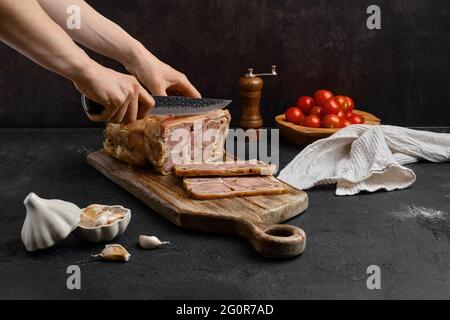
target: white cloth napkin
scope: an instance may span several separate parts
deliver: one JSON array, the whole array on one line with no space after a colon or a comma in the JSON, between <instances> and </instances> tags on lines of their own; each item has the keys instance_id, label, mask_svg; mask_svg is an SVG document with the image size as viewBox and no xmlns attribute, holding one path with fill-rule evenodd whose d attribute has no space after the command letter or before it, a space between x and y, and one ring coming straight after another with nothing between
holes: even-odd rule
<instances>
[{"instance_id":1,"label":"white cloth napkin","mask_svg":"<svg viewBox=\"0 0 450 320\"><path fill-rule=\"evenodd\" d=\"M307 189L317 185L337 183L336 195L353 195L363 191L373 192L382 189L389 191L406 188L412 185L416 179L414 172L402 165L413 163L422 159L434 162L450 161L450 134L422 131L387 125L372 126L368 125L353 125L339 131L328 138L319 140L308 146L289 163L280 173L278 178L283 181L300 189Z\"/></svg>"}]
</instances>

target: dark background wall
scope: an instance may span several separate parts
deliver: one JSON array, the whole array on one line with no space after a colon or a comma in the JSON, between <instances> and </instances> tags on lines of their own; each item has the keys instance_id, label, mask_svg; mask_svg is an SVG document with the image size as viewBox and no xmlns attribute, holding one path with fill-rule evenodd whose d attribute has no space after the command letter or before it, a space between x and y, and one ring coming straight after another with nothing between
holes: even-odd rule
<instances>
[{"instance_id":1,"label":"dark background wall","mask_svg":"<svg viewBox=\"0 0 450 320\"><path fill-rule=\"evenodd\" d=\"M230 108L235 121L239 115L238 91L237 82L249 66L259 71L268 71L272 63L278 65L280 75L274 79L267 79L263 95L262 110L267 125L273 125L273 117L295 102L297 96L312 93L315 89L324 88L352 96L360 107L381 117L384 123L413 126L450 126L450 61L450 2L445 0L340 0L137 0L131 1L115 0L101 1L88 1L99 11L120 25L143 43L162 60L186 73L204 96L230 98L235 101ZM11 49L0 43L0 127L77 127L94 126L86 118L80 106L79 95L70 82L39 67ZM366 29L366 8L372 4L380 5L382 12L382 30L374 31ZM120 70L120 66L89 52L96 60Z\"/></svg>"}]
</instances>

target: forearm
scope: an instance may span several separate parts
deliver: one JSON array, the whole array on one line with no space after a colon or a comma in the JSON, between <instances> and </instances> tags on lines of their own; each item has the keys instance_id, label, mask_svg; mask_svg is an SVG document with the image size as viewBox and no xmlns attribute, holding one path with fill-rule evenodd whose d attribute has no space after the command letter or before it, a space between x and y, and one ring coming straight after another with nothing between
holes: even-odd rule
<instances>
[{"instance_id":1,"label":"forearm","mask_svg":"<svg viewBox=\"0 0 450 320\"><path fill-rule=\"evenodd\" d=\"M71 38L96 52L120 62L127 67L142 54L146 54L148 57L149 52L135 39L119 26L110 20L101 15L83 0L38 0L43 8L55 22L59 24L70 36ZM66 26L68 17L67 8L72 5L80 7L81 21L80 29L70 29Z\"/></svg>"},{"instance_id":2,"label":"forearm","mask_svg":"<svg viewBox=\"0 0 450 320\"><path fill-rule=\"evenodd\" d=\"M74 43L70 38L45 12L40 6L36 0L0 0L0 40L6 43L42 66L67 78L74 80L82 76L92 62L85 52Z\"/></svg>"},{"instance_id":3,"label":"forearm","mask_svg":"<svg viewBox=\"0 0 450 320\"><path fill-rule=\"evenodd\" d=\"M166 64L162 62L151 53L138 41L131 36L115 23L104 17L82 0L38 0L41 5L50 17L64 29L73 39L96 52L120 62L125 66L127 70L139 80L152 94L156 95L177 94L181 93L188 96L199 98L201 95L189 81L186 76ZM80 13L80 28L69 29L67 25L67 20L69 17L68 8L74 5L78 6Z\"/></svg>"}]
</instances>

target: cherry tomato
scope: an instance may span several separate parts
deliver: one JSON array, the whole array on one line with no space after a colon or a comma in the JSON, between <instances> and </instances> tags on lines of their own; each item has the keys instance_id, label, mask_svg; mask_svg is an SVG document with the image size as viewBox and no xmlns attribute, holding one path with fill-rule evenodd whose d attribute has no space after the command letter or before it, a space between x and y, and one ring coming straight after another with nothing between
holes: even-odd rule
<instances>
[{"instance_id":1,"label":"cherry tomato","mask_svg":"<svg viewBox=\"0 0 450 320\"><path fill-rule=\"evenodd\" d=\"M306 127L315 128L320 128L321 126L321 119L316 115L308 115L304 120L302 125Z\"/></svg>"},{"instance_id":2,"label":"cherry tomato","mask_svg":"<svg viewBox=\"0 0 450 320\"><path fill-rule=\"evenodd\" d=\"M350 120L346 119L341 119L341 127L344 128L353 124Z\"/></svg>"},{"instance_id":3,"label":"cherry tomato","mask_svg":"<svg viewBox=\"0 0 450 320\"><path fill-rule=\"evenodd\" d=\"M344 108L344 111L349 112L353 112L355 105L353 99L347 96L345 97L347 100L347 106L345 110Z\"/></svg>"},{"instance_id":4,"label":"cherry tomato","mask_svg":"<svg viewBox=\"0 0 450 320\"><path fill-rule=\"evenodd\" d=\"M329 115L325 115L325 116L322 120L322 124L324 128L340 128L341 126L341 120L337 115L333 114L327 114Z\"/></svg>"},{"instance_id":5,"label":"cherry tomato","mask_svg":"<svg viewBox=\"0 0 450 320\"><path fill-rule=\"evenodd\" d=\"M314 99L316 103L316 105L320 106L324 106L324 105L329 99L333 97L333 93L327 90L317 90L314 94Z\"/></svg>"},{"instance_id":6,"label":"cherry tomato","mask_svg":"<svg viewBox=\"0 0 450 320\"><path fill-rule=\"evenodd\" d=\"M323 109L322 111L323 115L334 114L336 114L341 110L338 103L332 98L331 98L323 105Z\"/></svg>"},{"instance_id":7,"label":"cherry tomato","mask_svg":"<svg viewBox=\"0 0 450 320\"><path fill-rule=\"evenodd\" d=\"M298 99L296 105L297 107L301 109L301 110L304 114L308 114L311 108L314 107L315 104L314 99L308 96L303 96L299 98Z\"/></svg>"},{"instance_id":8,"label":"cherry tomato","mask_svg":"<svg viewBox=\"0 0 450 320\"><path fill-rule=\"evenodd\" d=\"M353 116L354 113L352 112L346 112L345 114L345 118L348 119L352 116Z\"/></svg>"},{"instance_id":9,"label":"cherry tomato","mask_svg":"<svg viewBox=\"0 0 450 320\"><path fill-rule=\"evenodd\" d=\"M356 114L354 114L347 119L351 122L353 123L351 124L364 124L365 120L364 117L361 116Z\"/></svg>"},{"instance_id":10,"label":"cherry tomato","mask_svg":"<svg viewBox=\"0 0 450 320\"><path fill-rule=\"evenodd\" d=\"M299 125L303 122L304 116L301 110L297 107L291 107L286 111L285 116L287 120L288 121L295 124Z\"/></svg>"},{"instance_id":11,"label":"cherry tomato","mask_svg":"<svg viewBox=\"0 0 450 320\"><path fill-rule=\"evenodd\" d=\"M342 110L346 111L348 103L348 101L346 97L341 95L336 95L338 96L334 96L334 99L339 105Z\"/></svg>"},{"instance_id":12,"label":"cherry tomato","mask_svg":"<svg viewBox=\"0 0 450 320\"><path fill-rule=\"evenodd\" d=\"M339 110L337 114L336 114L339 118L343 120L346 119L346 115L344 111L342 109L340 110Z\"/></svg>"},{"instance_id":13,"label":"cherry tomato","mask_svg":"<svg viewBox=\"0 0 450 320\"><path fill-rule=\"evenodd\" d=\"M315 115L321 118L322 118L322 115L323 107L319 106L314 106L316 107L311 108L309 112L309 115Z\"/></svg>"}]
</instances>

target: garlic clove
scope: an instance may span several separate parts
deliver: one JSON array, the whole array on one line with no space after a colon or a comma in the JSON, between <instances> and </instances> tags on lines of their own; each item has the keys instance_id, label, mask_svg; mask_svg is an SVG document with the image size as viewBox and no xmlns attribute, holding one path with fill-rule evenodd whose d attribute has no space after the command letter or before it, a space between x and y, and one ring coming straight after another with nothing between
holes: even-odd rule
<instances>
[{"instance_id":1,"label":"garlic clove","mask_svg":"<svg viewBox=\"0 0 450 320\"><path fill-rule=\"evenodd\" d=\"M170 244L170 242L164 241L160 241L157 237L153 236L140 235L138 241L139 245L143 248L146 249L153 249L158 247L164 244Z\"/></svg>"},{"instance_id":2,"label":"garlic clove","mask_svg":"<svg viewBox=\"0 0 450 320\"><path fill-rule=\"evenodd\" d=\"M124 213L111 213L108 215L107 222L108 225L114 223L115 221L123 219L125 215Z\"/></svg>"},{"instance_id":3,"label":"garlic clove","mask_svg":"<svg viewBox=\"0 0 450 320\"><path fill-rule=\"evenodd\" d=\"M110 206L93 204L82 210L80 225L83 227L92 228L106 226L111 224L118 220L124 219L126 215L130 210L125 208L121 206Z\"/></svg>"},{"instance_id":4,"label":"garlic clove","mask_svg":"<svg viewBox=\"0 0 450 320\"><path fill-rule=\"evenodd\" d=\"M82 218L77 231L79 236L87 241L96 243L102 241L111 241L125 232L131 220L131 210L119 205L115 205L111 206L107 205L102 205L94 204L82 209Z\"/></svg>"},{"instance_id":5,"label":"garlic clove","mask_svg":"<svg viewBox=\"0 0 450 320\"><path fill-rule=\"evenodd\" d=\"M21 233L22 240L25 246L28 251L33 251L47 248L66 238L78 225L80 221L81 209L72 203L56 199L45 199L41 198L34 193L30 193L24 200L24 204L26 208L26 216Z\"/></svg>"},{"instance_id":6,"label":"garlic clove","mask_svg":"<svg viewBox=\"0 0 450 320\"><path fill-rule=\"evenodd\" d=\"M103 226L105 226L108 222L109 216L108 212L104 212L96 218L94 227Z\"/></svg>"},{"instance_id":7,"label":"garlic clove","mask_svg":"<svg viewBox=\"0 0 450 320\"><path fill-rule=\"evenodd\" d=\"M96 222L95 219L91 219L91 218L87 216L82 213L79 225L86 227L94 227Z\"/></svg>"},{"instance_id":8,"label":"garlic clove","mask_svg":"<svg viewBox=\"0 0 450 320\"><path fill-rule=\"evenodd\" d=\"M124 208L125 207L116 205L114 206L110 206L108 209L111 214L123 214L124 212Z\"/></svg>"},{"instance_id":9,"label":"garlic clove","mask_svg":"<svg viewBox=\"0 0 450 320\"><path fill-rule=\"evenodd\" d=\"M104 206L95 204L93 204L84 209L82 214L93 220L96 220L97 217L102 214L105 210Z\"/></svg>"},{"instance_id":10,"label":"garlic clove","mask_svg":"<svg viewBox=\"0 0 450 320\"><path fill-rule=\"evenodd\" d=\"M122 245L118 244L110 244L105 246L101 253L94 255L94 257L99 257L104 260L113 261L120 261L124 262L128 261L131 256L131 255Z\"/></svg>"}]
</instances>

